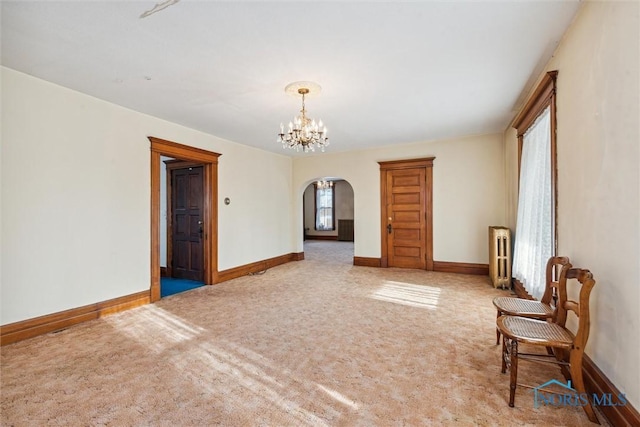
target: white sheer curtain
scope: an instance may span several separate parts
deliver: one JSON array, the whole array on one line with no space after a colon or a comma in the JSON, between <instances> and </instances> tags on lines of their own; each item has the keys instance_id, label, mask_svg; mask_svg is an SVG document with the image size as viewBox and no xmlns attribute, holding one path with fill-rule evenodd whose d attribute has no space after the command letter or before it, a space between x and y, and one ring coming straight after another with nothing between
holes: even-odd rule
<instances>
[{"instance_id":1,"label":"white sheer curtain","mask_svg":"<svg viewBox=\"0 0 640 427\"><path fill-rule=\"evenodd\" d=\"M550 109L546 108L523 136L518 205L513 266L513 276L523 284L528 293L537 299L541 299L545 286L545 269L547 261L553 254L554 236L553 237L554 223L551 174L551 134Z\"/></svg>"}]
</instances>

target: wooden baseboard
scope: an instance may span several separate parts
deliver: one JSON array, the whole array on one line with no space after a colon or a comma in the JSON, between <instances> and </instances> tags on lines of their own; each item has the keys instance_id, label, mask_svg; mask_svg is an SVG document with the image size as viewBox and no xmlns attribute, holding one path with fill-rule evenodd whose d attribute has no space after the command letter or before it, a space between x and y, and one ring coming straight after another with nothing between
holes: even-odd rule
<instances>
[{"instance_id":1,"label":"wooden baseboard","mask_svg":"<svg viewBox=\"0 0 640 427\"><path fill-rule=\"evenodd\" d=\"M589 357L585 354L583 360L583 376L586 390L589 395L595 394L598 396L611 396L611 403L622 403L617 398L622 394L617 388L606 376ZM628 401L624 405L620 406L606 405L608 406L597 406L612 426L640 426L640 414ZM515 294L520 298L532 300L534 299L527 291L519 280L513 278L512 283ZM568 372L563 371L565 378L569 377Z\"/></svg>"},{"instance_id":2,"label":"wooden baseboard","mask_svg":"<svg viewBox=\"0 0 640 427\"><path fill-rule=\"evenodd\" d=\"M5 345L20 341L40 335L65 329L73 325L150 303L150 295L149 290L121 297L39 317L0 326L0 345ZM304 260L304 252L286 254L285 255L238 267L220 272L218 277L220 282L251 273L260 271L292 261Z\"/></svg>"},{"instance_id":3,"label":"wooden baseboard","mask_svg":"<svg viewBox=\"0 0 640 427\"><path fill-rule=\"evenodd\" d=\"M608 395L612 397L612 403L622 404L617 397L622 394L586 354L584 355L583 364L583 376L586 390L590 394L594 393L598 396ZM603 406L598 406L611 425L616 426L640 426L640 413L627 401L621 406L615 406L611 405Z\"/></svg>"},{"instance_id":4,"label":"wooden baseboard","mask_svg":"<svg viewBox=\"0 0 640 427\"><path fill-rule=\"evenodd\" d=\"M353 259L353 265L356 266L377 267L381 267L381 259L379 258L361 257L354 256Z\"/></svg>"},{"instance_id":5,"label":"wooden baseboard","mask_svg":"<svg viewBox=\"0 0 640 427\"><path fill-rule=\"evenodd\" d=\"M160 276L163 277L170 277L168 273L168 271L167 267L162 267L161 265L160 270Z\"/></svg>"},{"instance_id":6,"label":"wooden baseboard","mask_svg":"<svg viewBox=\"0 0 640 427\"><path fill-rule=\"evenodd\" d=\"M338 236L336 235L306 235L304 240L338 240Z\"/></svg>"},{"instance_id":7,"label":"wooden baseboard","mask_svg":"<svg viewBox=\"0 0 640 427\"><path fill-rule=\"evenodd\" d=\"M73 325L119 312L150 303L149 290L89 305L1 326L0 342L2 346L20 341L40 335L65 329ZM622 394L616 387L586 354L583 363L583 372L585 384L588 393L594 393L599 396L607 395L612 397L612 403L620 402L617 397ZM220 281L230 280L254 272L260 271L292 261L304 260L304 251L280 256L223 271L219 275ZM611 425L618 426L640 426L640 413L627 401L623 406L598 406ZM480 264L466 264L443 262L434 262L434 269L439 268L435 271L442 271L467 274L479 274L487 266ZM354 265L373 267L380 267L380 258L354 257ZM526 299L532 299L520 282L514 279L514 290L521 293Z\"/></svg>"},{"instance_id":8,"label":"wooden baseboard","mask_svg":"<svg viewBox=\"0 0 640 427\"><path fill-rule=\"evenodd\" d=\"M223 282L250 274L266 270L273 267L293 261L299 261L304 259L304 252L298 253L291 253L244 265L221 271L218 274L218 279L217 283Z\"/></svg>"},{"instance_id":9,"label":"wooden baseboard","mask_svg":"<svg viewBox=\"0 0 640 427\"><path fill-rule=\"evenodd\" d=\"M445 272L461 274L482 275L489 275L489 266L486 264L477 264L465 263L449 262L433 261L433 271ZM353 265L357 266L378 267L386 267L386 264L382 258L377 258L361 257L353 256Z\"/></svg>"},{"instance_id":10,"label":"wooden baseboard","mask_svg":"<svg viewBox=\"0 0 640 427\"><path fill-rule=\"evenodd\" d=\"M482 275L489 275L489 268L488 264L461 263L455 262L451 262L433 261L433 271L442 272L455 273L459 274Z\"/></svg>"},{"instance_id":11,"label":"wooden baseboard","mask_svg":"<svg viewBox=\"0 0 640 427\"><path fill-rule=\"evenodd\" d=\"M64 329L76 324L108 315L150 303L150 296L149 290L85 306L34 318L1 326L0 341L0 345L5 345L20 341L40 335Z\"/></svg>"}]
</instances>

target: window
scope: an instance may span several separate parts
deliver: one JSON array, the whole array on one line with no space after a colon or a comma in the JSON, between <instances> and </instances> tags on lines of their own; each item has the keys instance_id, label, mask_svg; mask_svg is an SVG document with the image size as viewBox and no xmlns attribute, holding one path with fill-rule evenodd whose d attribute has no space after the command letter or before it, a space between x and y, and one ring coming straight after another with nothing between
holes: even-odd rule
<instances>
[{"instance_id":1,"label":"window","mask_svg":"<svg viewBox=\"0 0 640 427\"><path fill-rule=\"evenodd\" d=\"M546 261L556 254L557 244L556 210L557 202L556 134L555 95L555 86L557 71L553 71L546 74L539 86L514 123L518 133L519 155L519 192L514 255L512 271L514 277L532 297L539 299L545 291Z\"/></svg>"},{"instance_id":2,"label":"window","mask_svg":"<svg viewBox=\"0 0 640 427\"><path fill-rule=\"evenodd\" d=\"M328 182L324 181L315 184L315 216L315 229L318 231L331 231L335 230L335 217L334 213L335 209L335 202L333 182Z\"/></svg>"}]
</instances>

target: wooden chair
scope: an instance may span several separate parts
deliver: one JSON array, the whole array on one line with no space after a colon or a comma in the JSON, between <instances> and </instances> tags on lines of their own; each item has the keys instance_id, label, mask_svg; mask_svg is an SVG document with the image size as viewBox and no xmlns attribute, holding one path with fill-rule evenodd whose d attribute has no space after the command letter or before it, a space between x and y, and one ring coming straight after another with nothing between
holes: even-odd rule
<instances>
[{"instance_id":1,"label":"wooden chair","mask_svg":"<svg viewBox=\"0 0 640 427\"><path fill-rule=\"evenodd\" d=\"M568 372L574 389L579 396L586 396L582 372L582 362L584 349L588 339L590 326L589 309L589 297L595 281L589 270L573 268L562 270L558 283L558 303L553 321L544 321L516 316L504 315L497 318L497 327L503 336L502 357L502 374L510 368L510 391L509 406L514 407L516 386L533 387L517 383L517 369L520 361L526 360L559 364L563 369L563 373ZM551 354L543 354L519 353L519 344L526 344L554 349ZM567 296L567 279L572 279L571 284L580 285L579 302L569 300ZM565 327L568 311L574 312L578 317L578 327L575 335ZM588 398L586 403L583 407L590 421L598 423L597 417Z\"/></svg>"},{"instance_id":2,"label":"wooden chair","mask_svg":"<svg viewBox=\"0 0 640 427\"><path fill-rule=\"evenodd\" d=\"M571 268L572 266L568 257L551 257L548 261L546 267L546 282L545 291L540 301L526 299L514 297L498 297L494 298L493 303L497 310L497 318L503 315L518 316L542 320L552 319L555 312L555 307L557 300L557 293L558 279L563 268ZM500 331L496 327L496 345L500 344Z\"/></svg>"}]
</instances>

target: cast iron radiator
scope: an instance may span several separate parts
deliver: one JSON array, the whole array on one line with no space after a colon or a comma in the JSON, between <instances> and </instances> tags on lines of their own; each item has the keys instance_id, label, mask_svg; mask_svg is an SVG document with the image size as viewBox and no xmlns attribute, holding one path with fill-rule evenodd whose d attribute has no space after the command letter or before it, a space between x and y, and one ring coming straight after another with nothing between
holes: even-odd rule
<instances>
[{"instance_id":1,"label":"cast iron radiator","mask_svg":"<svg viewBox=\"0 0 640 427\"><path fill-rule=\"evenodd\" d=\"M354 219L338 219L338 241L354 241Z\"/></svg>"},{"instance_id":2,"label":"cast iron radiator","mask_svg":"<svg viewBox=\"0 0 640 427\"><path fill-rule=\"evenodd\" d=\"M489 226L489 263L490 277L495 288L499 286L503 288L510 288L511 284L511 248L510 229L505 227Z\"/></svg>"}]
</instances>

